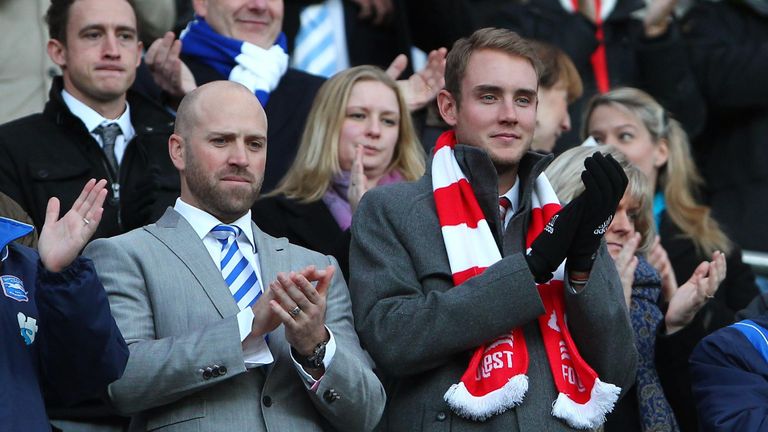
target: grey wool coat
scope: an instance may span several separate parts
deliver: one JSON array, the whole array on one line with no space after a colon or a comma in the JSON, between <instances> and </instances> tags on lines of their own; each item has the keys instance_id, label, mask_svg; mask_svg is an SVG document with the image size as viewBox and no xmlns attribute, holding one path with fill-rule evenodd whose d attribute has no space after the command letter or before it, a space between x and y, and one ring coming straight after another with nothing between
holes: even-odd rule
<instances>
[{"instance_id":1,"label":"grey wool coat","mask_svg":"<svg viewBox=\"0 0 768 432\"><path fill-rule=\"evenodd\" d=\"M335 273L327 294L326 325L334 335L337 352L315 391L310 390L292 361L282 325L269 334L269 346L275 361L267 367L247 370L245 366L236 316L238 308L218 268L189 223L170 207L158 222L117 237L95 240L83 252L92 259L108 294L113 315L129 347L130 355L124 376L109 386L109 397L118 410L132 417L130 430L175 431L361 431L372 430L379 420L386 399L383 387L372 371L370 359L362 350L354 330L348 290L340 271ZM312 264L322 268L335 263L334 259L291 244L284 238L278 239L265 234L254 224L253 229L264 288L276 278L277 273L298 270ZM202 372L213 365L218 373L205 377Z\"/></svg>"},{"instance_id":2,"label":"grey wool coat","mask_svg":"<svg viewBox=\"0 0 768 432\"><path fill-rule=\"evenodd\" d=\"M375 188L364 195L353 221L350 260L350 286L356 325L362 344L372 355L388 394L388 401L379 431L550 431L571 430L567 425L549 414L557 394L536 318L545 311L524 255L524 241L531 210L532 183L551 159L530 152L520 161L521 205L504 232L499 228L497 175L491 161L484 151L473 147L456 145L456 158L472 186L504 258L455 288L436 213L429 171L420 181ZM625 392L634 381L637 357L620 281L611 258L602 245L586 286L577 295L566 285L565 302L569 327L581 354L603 381L617 385ZM521 405L482 422L466 420L452 413L442 397L447 389L461 378L476 347L520 325L524 331L530 359L528 391Z\"/></svg>"}]
</instances>

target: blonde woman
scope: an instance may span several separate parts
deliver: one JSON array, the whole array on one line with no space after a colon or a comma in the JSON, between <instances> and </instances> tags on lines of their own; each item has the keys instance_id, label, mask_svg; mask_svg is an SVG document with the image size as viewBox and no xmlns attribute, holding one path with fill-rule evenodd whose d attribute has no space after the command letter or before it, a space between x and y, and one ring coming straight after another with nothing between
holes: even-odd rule
<instances>
[{"instance_id":1,"label":"blonde woman","mask_svg":"<svg viewBox=\"0 0 768 432\"><path fill-rule=\"evenodd\" d=\"M679 350L676 346L693 346L699 339L691 340L691 325L696 314L717 291L726 273L725 256L719 252L714 253L711 261L701 262L692 276L678 287L666 306L661 305L662 281L660 275L645 257L652 250L655 236L651 204L652 197L646 176L617 150L608 146L572 148L555 159L546 172L560 200L565 203L583 192L580 175L584 168L584 160L596 151L613 155L625 170L629 183L605 235L607 248L615 263L622 282L630 318L635 335L635 344L640 355L635 385L608 416L604 431L680 431L675 416L658 373L671 365L686 364L690 350ZM659 363L659 358L672 358L674 362Z\"/></svg>"},{"instance_id":2,"label":"blonde woman","mask_svg":"<svg viewBox=\"0 0 768 432\"><path fill-rule=\"evenodd\" d=\"M408 109L396 84L385 72L375 66L359 66L340 72L324 83L315 98L295 161L276 189L253 206L253 217L262 230L272 235L287 237L291 242L335 257L339 261L343 274L347 275L351 219L358 202L366 191L376 186L401 181L410 181L421 177L425 169L425 156L414 130Z\"/></svg>"},{"instance_id":3,"label":"blonde woman","mask_svg":"<svg viewBox=\"0 0 768 432\"><path fill-rule=\"evenodd\" d=\"M750 268L742 262L740 249L731 242L711 215L710 208L700 203L697 198L702 181L694 164L687 136L677 121L668 114L660 104L643 91L632 88L619 88L594 97L586 106L583 136L592 135L598 142L613 145L648 176L654 194L653 211L660 239L649 254L649 261L661 272L665 298L668 302L680 283L690 278L701 261L710 260L715 250L726 253L728 273L715 297L697 316L703 333L689 340L698 340L705 334L732 322L735 312L747 306L759 292ZM679 396L667 393L684 430L696 430L696 413L689 401L691 396L687 383L687 374L677 372L661 379L678 382Z\"/></svg>"}]
</instances>

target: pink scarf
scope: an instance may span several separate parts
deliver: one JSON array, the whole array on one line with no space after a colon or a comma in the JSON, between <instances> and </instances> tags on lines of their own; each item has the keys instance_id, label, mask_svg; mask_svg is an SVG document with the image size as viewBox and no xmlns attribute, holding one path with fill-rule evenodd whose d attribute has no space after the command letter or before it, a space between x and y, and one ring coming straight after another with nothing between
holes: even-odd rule
<instances>
[{"instance_id":1,"label":"pink scarf","mask_svg":"<svg viewBox=\"0 0 768 432\"><path fill-rule=\"evenodd\" d=\"M560 265L551 281L537 286L546 312L538 320L552 375L559 394L553 405L552 415L565 421L572 427L585 429L599 427L605 420L605 415L612 410L620 392L617 386L600 381L596 373L580 356L566 325L563 274L564 264ZM455 159L454 148L456 141L453 131L447 131L438 138L432 165L432 180L436 206L455 286L482 272L502 257L471 187ZM456 413L466 418L481 421L521 404L528 387L527 369L529 360L522 328L516 328L487 344L477 348L460 382L451 386L443 397ZM533 192L531 220L526 237L526 246L530 245L561 206L546 176L542 174L536 179Z\"/></svg>"}]
</instances>

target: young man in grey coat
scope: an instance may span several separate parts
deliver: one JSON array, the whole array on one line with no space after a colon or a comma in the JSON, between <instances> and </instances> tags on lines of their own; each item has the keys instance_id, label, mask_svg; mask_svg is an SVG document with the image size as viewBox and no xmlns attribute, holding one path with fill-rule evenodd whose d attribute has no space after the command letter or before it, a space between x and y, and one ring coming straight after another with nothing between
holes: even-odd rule
<instances>
[{"instance_id":1,"label":"young man in grey coat","mask_svg":"<svg viewBox=\"0 0 768 432\"><path fill-rule=\"evenodd\" d=\"M547 283L562 261L566 260L561 296L566 322L579 353L603 383L613 384L613 400L635 380L636 355L619 277L601 239L626 186L626 177L616 171L614 161L594 161L586 169L590 193L563 208L526 252L526 240L532 215L534 182L551 159L529 151L535 126L538 80L537 59L527 42L511 31L485 28L457 42L447 57L446 87L437 98L442 118L455 129L454 158L470 186L501 256L481 273L455 285L458 269L448 253L456 251L440 232L457 228L441 225L436 204L440 182L431 174L437 155L420 181L376 188L365 195L353 219L350 259L352 305L361 341L374 358L389 396L380 431L549 431L574 429L573 423L555 415L553 408L565 370L550 367L555 361L546 353L543 333L547 327L538 323L546 308L536 283ZM522 399L477 416L446 402L448 389L462 379L470 387L477 376L468 366L474 350L483 345L496 350L490 342L513 329L520 329L528 349L527 390ZM478 367L477 380L497 365L484 359ZM500 216L499 196L510 198L512 208ZM596 415L593 425L601 424L603 414ZM470 262L476 253L464 255Z\"/></svg>"}]
</instances>

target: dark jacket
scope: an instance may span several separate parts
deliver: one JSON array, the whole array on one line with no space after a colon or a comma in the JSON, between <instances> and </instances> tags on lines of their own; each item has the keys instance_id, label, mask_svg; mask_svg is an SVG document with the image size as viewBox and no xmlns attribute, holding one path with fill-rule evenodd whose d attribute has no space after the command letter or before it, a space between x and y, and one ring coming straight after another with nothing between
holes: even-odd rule
<instances>
[{"instance_id":1,"label":"dark jacket","mask_svg":"<svg viewBox=\"0 0 768 432\"><path fill-rule=\"evenodd\" d=\"M275 237L285 237L293 244L299 245L326 255L332 255L337 260L346 280L349 274L349 249L351 237L349 229L342 231L327 206L321 199L310 203L302 203L296 200L281 195L259 199L252 208L252 218L262 231Z\"/></svg>"},{"instance_id":2,"label":"dark jacket","mask_svg":"<svg viewBox=\"0 0 768 432\"><path fill-rule=\"evenodd\" d=\"M699 134L706 115L704 104L686 55L685 46L675 22L671 23L667 32L658 37L650 39L645 36L642 21L632 15L646 4L641 0L619 0L603 23L608 74L611 88L629 86L645 90L655 98L681 122L688 133L693 136ZM583 96L570 105L572 132L558 142L557 153L579 143L578 136L582 121L582 112L586 103L597 91L595 77L590 59L598 44L595 25L581 14L566 11L558 0L532 0L528 2L507 2L492 16L486 19L491 24L515 30L525 37L541 40L559 47L569 55L579 72L584 84Z\"/></svg>"},{"instance_id":3,"label":"dark jacket","mask_svg":"<svg viewBox=\"0 0 768 432\"><path fill-rule=\"evenodd\" d=\"M695 2L682 26L694 71L707 105L708 117L703 133L693 141L694 155L708 186L707 197L715 218L731 230L733 240L745 249L768 252L768 231L765 227L765 216L768 212L768 147L768 85L765 80L768 75L768 18L734 1Z\"/></svg>"},{"instance_id":4,"label":"dark jacket","mask_svg":"<svg viewBox=\"0 0 768 432\"><path fill-rule=\"evenodd\" d=\"M290 167L295 157L309 112L313 103L315 95L324 81L324 78L302 72L295 69L289 68L275 89L271 92L265 108L268 124L268 154L265 171L265 176L262 188L262 193L266 193L274 188ZM182 60L190 69L194 76L198 86L213 81L227 79L211 67L194 57L182 55Z\"/></svg>"},{"instance_id":5,"label":"dark jacket","mask_svg":"<svg viewBox=\"0 0 768 432\"><path fill-rule=\"evenodd\" d=\"M691 358L691 370L694 386L694 392L701 425L701 431L764 431L768 426L768 361L743 333L733 326L720 330L704 339L696 348ZM768 328L768 317L764 315L752 319L759 327ZM764 340L760 338L760 347L764 353L768 346Z\"/></svg>"},{"instance_id":6,"label":"dark jacket","mask_svg":"<svg viewBox=\"0 0 768 432\"><path fill-rule=\"evenodd\" d=\"M98 279L91 260L80 258L57 274L49 272L41 265L36 251L12 242L7 260L0 262L4 291L16 288L12 295L0 295L0 338L2 345L0 352L0 386L4 389L0 398L0 429L10 431L41 431L50 430L43 399L44 393L47 399L63 406L104 395L108 385L122 375L128 359L128 348L111 314L105 291ZM26 338L22 337L22 325L28 330ZM25 294L18 290L19 280Z\"/></svg>"},{"instance_id":7,"label":"dark jacket","mask_svg":"<svg viewBox=\"0 0 768 432\"><path fill-rule=\"evenodd\" d=\"M62 81L60 77L55 80L50 92L50 99L42 113L31 115L0 126L0 190L17 202L30 215L39 233L42 227L49 198L58 197L61 202L61 215L70 209L87 181L92 178L108 180L109 193L104 205L104 213L94 238L113 236L156 220L178 195L180 187L178 173L171 162L168 151L168 138L172 132L173 118L165 110L138 94L129 91L128 100L131 110L131 121L137 134L126 148L118 174L109 169L103 150L86 129L82 121L69 111L61 96Z\"/></svg>"},{"instance_id":8,"label":"dark jacket","mask_svg":"<svg viewBox=\"0 0 768 432\"><path fill-rule=\"evenodd\" d=\"M681 431L697 431L698 427L695 408L690 402L693 396L691 392L691 384L687 360L696 344L705 336L733 322L736 312L746 307L759 293L751 268L742 262L740 249L736 246L726 258L727 271L726 276L715 295L697 314L691 324L671 336L661 336L657 339L656 364L668 400L674 411ZM682 232L671 220L665 210L662 214L659 230L662 245L667 252L679 285L685 283L700 263L711 258L697 251L692 241L682 236Z\"/></svg>"}]
</instances>

